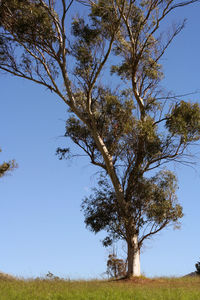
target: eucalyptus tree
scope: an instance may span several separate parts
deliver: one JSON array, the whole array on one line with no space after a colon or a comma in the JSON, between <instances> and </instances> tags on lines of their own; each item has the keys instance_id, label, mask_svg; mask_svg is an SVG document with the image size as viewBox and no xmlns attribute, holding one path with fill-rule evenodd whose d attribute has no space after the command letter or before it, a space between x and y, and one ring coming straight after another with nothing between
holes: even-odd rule
<instances>
[{"instance_id":1,"label":"eucalyptus tree","mask_svg":"<svg viewBox=\"0 0 200 300\"><path fill-rule=\"evenodd\" d=\"M107 245L116 239L124 239L127 243L128 267L128 276L140 276L140 250L145 239L149 238L167 226L173 224L177 225L183 210L176 200L176 179L173 173L163 168L164 164L182 158L187 148L200 138L200 109L198 104L186 102L181 99L171 98L163 93L160 84L163 77L162 67L160 61L171 42L184 27L185 22L172 27L163 33L161 29L162 21L166 19L171 11L196 2L197 0L178 2L174 0L82 0L78 1L30 0L0 0L0 69L13 75L30 80L47 88L65 102L69 110L65 136L71 138L85 153L93 164L105 172L93 194L82 202L86 223L95 233L103 229L109 233L103 244ZM72 17L75 9L81 10L81 4L87 7L88 15L84 18L78 16ZM61 158L70 154L70 149L58 149Z\"/></svg>"}]
</instances>

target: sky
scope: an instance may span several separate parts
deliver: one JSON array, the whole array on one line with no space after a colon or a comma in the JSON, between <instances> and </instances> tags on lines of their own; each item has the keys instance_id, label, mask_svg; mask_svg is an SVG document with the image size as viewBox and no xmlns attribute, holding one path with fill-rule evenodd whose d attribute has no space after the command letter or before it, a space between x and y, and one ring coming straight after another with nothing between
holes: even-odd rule
<instances>
[{"instance_id":1,"label":"sky","mask_svg":"<svg viewBox=\"0 0 200 300\"><path fill-rule=\"evenodd\" d=\"M106 270L106 263L109 250L104 248L100 242L104 237L104 233L94 234L85 228L83 215L80 209L81 200L89 194L90 190L95 184L95 173L97 169L91 166L86 158L77 158L72 161L59 161L55 154L57 147L67 144L63 137L67 108L57 97L43 88L25 80L12 77L6 74L0 74L0 146L3 151L0 155L0 162L11 159L15 159L18 165L18 169L0 179L0 271L21 277L30 277L45 276L49 271L60 277L76 279L101 278ZM180 165L173 166L179 181L178 198L184 209L184 216L180 230L166 229L145 244L141 254L141 272L147 276L182 276L195 270L194 264L200 259L200 221L199 217L200 207L200 151L198 147L193 151L197 152L197 163L193 168ZM200 23L199 13L200 9L200 3L184 8L170 15L169 22L187 18L187 25L170 47L162 62L164 67L165 78L162 83L163 87L178 94L182 94L200 90L200 37L199 33ZM200 93L185 98L200 102ZM68 140L67 146L76 149ZM124 254L117 246L119 253Z\"/></svg>"}]
</instances>

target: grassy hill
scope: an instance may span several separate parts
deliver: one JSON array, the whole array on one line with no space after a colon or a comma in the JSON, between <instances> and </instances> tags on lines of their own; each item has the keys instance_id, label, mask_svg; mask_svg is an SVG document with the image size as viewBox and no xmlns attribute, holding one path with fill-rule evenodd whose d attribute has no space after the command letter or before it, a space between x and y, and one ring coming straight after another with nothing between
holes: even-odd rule
<instances>
[{"instance_id":1,"label":"grassy hill","mask_svg":"<svg viewBox=\"0 0 200 300\"><path fill-rule=\"evenodd\" d=\"M148 279L144 277L132 279L133 280L105 281L75 281L54 279L50 280L45 279L25 280L0 276L0 300L148 300L200 300L200 277L188 278L166 278Z\"/></svg>"}]
</instances>

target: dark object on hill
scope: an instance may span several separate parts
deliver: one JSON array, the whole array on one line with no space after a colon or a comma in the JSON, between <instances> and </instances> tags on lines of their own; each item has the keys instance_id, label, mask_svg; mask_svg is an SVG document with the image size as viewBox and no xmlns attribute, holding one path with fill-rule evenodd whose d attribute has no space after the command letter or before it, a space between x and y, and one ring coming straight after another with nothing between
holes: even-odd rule
<instances>
[{"instance_id":1,"label":"dark object on hill","mask_svg":"<svg viewBox=\"0 0 200 300\"><path fill-rule=\"evenodd\" d=\"M199 276L200 274L200 261L199 261L195 264L196 270L196 272Z\"/></svg>"},{"instance_id":2,"label":"dark object on hill","mask_svg":"<svg viewBox=\"0 0 200 300\"><path fill-rule=\"evenodd\" d=\"M60 278L59 277L54 275L54 274L49 271L48 272L45 277L45 279L50 280L60 280Z\"/></svg>"}]
</instances>

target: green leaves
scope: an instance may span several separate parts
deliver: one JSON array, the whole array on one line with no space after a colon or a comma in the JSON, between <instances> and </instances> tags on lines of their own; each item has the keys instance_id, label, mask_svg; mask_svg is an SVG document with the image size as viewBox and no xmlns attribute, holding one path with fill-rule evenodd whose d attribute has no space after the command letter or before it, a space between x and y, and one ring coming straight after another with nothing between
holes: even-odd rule
<instances>
[{"instance_id":1,"label":"green leaves","mask_svg":"<svg viewBox=\"0 0 200 300\"><path fill-rule=\"evenodd\" d=\"M179 224L179 219L183 217L182 207L177 202L176 192L177 186L177 180L175 175L169 170L162 170L155 175L149 178L142 176L135 176L135 180L132 184L132 190L130 191L123 208L121 207L117 201L115 192L105 177L101 177L98 187L93 190L93 194L83 200L82 205L82 209L84 213L86 226L91 230L96 233L102 230L106 230L109 235L106 237L104 245L106 246L111 244L115 240L123 238L127 235L127 230L133 233L138 232L140 237L140 235L147 226L150 228L161 228L171 224L177 227Z\"/></svg>"},{"instance_id":2,"label":"green leaves","mask_svg":"<svg viewBox=\"0 0 200 300\"><path fill-rule=\"evenodd\" d=\"M85 198L82 204L82 209L86 218L85 221L86 225L88 226L96 233L108 226L109 222L113 222L114 220L113 219L115 215L116 210L115 208L116 204L114 200L114 194L112 190L108 189L108 187L106 182L104 179L104 187L100 189L94 189L94 194L89 197L90 198Z\"/></svg>"},{"instance_id":3,"label":"green leaves","mask_svg":"<svg viewBox=\"0 0 200 300\"><path fill-rule=\"evenodd\" d=\"M100 26L102 31L103 36L109 38L112 34L115 27L118 23L118 17L115 6L113 5L113 1L107 0L98 0L93 6L92 4L90 16L96 26ZM121 1L119 1L119 4L121 4Z\"/></svg>"},{"instance_id":4,"label":"green leaves","mask_svg":"<svg viewBox=\"0 0 200 300\"><path fill-rule=\"evenodd\" d=\"M85 83L88 85L92 80L96 69L99 63L98 54L97 56L93 53L98 53L98 49L99 45L98 41L100 41L101 37L99 28L92 25L85 24L85 21L81 18L77 18L73 20L72 27L72 33L76 39L71 48L71 54L76 60L76 66L74 69L74 74L80 78Z\"/></svg>"},{"instance_id":5,"label":"green leaves","mask_svg":"<svg viewBox=\"0 0 200 300\"><path fill-rule=\"evenodd\" d=\"M111 154L117 157L117 153L121 151L121 147L124 142L125 137L133 130L134 118L132 114L134 107L129 95L130 91L124 91L120 94L112 93L110 89L100 87L96 89L92 96L92 111L94 114L93 124L95 124L95 129L101 136L106 146ZM66 123L66 127L65 136L70 138L77 144L81 145L83 148L91 153L91 151L100 154L91 131L88 128L83 122L79 120L73 115L68 119ZM87 98L81 93L77 92L76 96L76 100L79 104L80 108L84 112L86 104Z\"/></svg>"},{"instance_id":6,"label":"green leaves","mask_svg":"<svg viewBox=\"0 0 200 300\"><path fill-rule=\"evenodd\" d=\"M147 214L148 218L157 223L161 224L165 222L170 223L176 223L179 219L183 217L182 208L177 202L176 192L177 186L177 180L175 176L172 172L167 170L164 170L159 172L156 176L152 177L151 181L152 187L152 199L148 202L150 202L147 208Z\"/></svg>"},{"instance_id":7,"label":"green leaves","mask_svg":"<svg viewBox=\"0 0 200 300\"><path fill-rule=\"evenodd\" d=\"M181 101L180 104L176 104L171 113L168 117L168 119L166 123L166 127L173 135L177 136L181 136L182 140L186 143L187 142L196 141L200 139L200 108L199 104L195 103L194 104L187 102Z\"/></svg>"},{"instance_id":8,"label":"green leaves","mask_svg":"<svg viewBox=\"0 0 200 300\"><path fill-rule=\"evenodd\" d=\"M18 40L26 41L28 44L37 43L43 44L45 42L54 41L55 37L54 38L54 33L52 25L52 21L49 15L45 9L41 6L39 1L35 0L36 1L30 1L12 0L8 1L2 0L0 7L0 13L1 25L10 33L15 35Z\"/></svg>"},{"instance_id":9,"label":"green leaves","mask_svg":"<svg viewBox=\"0 0 200 300\"><path fill-rule=\"evenodd\" d=\"M122 238L124 230L124 224L123 219L125 216L122 211L124 211L120 207L116 200L115 192L109 183L106 177L102 176L99 181L98 188L93 188L93 194L83 200L81 207L85 217L85 223L88 228L95 233L97 233L102 230L107 230L108 236L103 240L103 244L105 247L110 246L113 242L115 240Z\"/></svg>"},{"instance_id":10,"label":"green leaves","mask_svg":"<svg viewBox=\"0 0 200 300\"><path fill-rule=\"evenodd\" d=\"M98 36L100 32L99 29L94 27L90 28L88 24L85 24L85 22L83 18L76 18L73 20L72 27L72 33L75 37L79 38L79 42L81 41L88 45L88 47L91 43L95 43Z\"/></svg>"},{"instance_id":11,"label":"green leaves","mask_svg":"<svg viewBox=\"0 0 200 300\"><path fill-rule=\"evenodd\" d=\"M108 138L111 138L113 142L112 144L112 148L118 146L118 142L120 138L121 138L127 134L132 130L133 116L132 117L133 104L131 100L129 100L127 96L122 94L118 95L117 93L113 93L108 89L99 88L98 92L99 98L97 102L95 102L95 110L98 112L96 117L97 123L97 127L102 133L105 143Z\"/></svg>"}]
</instances>

